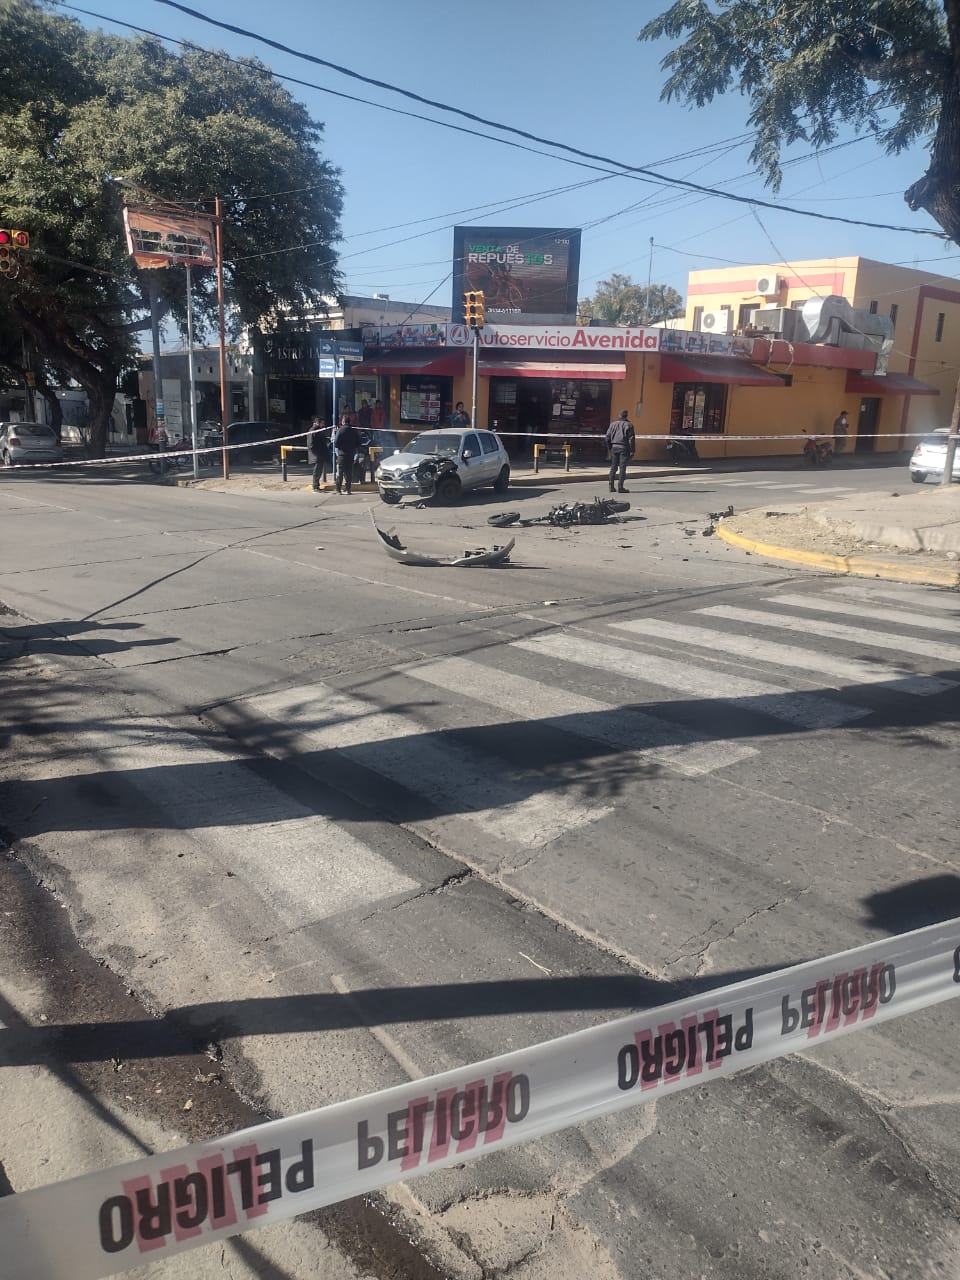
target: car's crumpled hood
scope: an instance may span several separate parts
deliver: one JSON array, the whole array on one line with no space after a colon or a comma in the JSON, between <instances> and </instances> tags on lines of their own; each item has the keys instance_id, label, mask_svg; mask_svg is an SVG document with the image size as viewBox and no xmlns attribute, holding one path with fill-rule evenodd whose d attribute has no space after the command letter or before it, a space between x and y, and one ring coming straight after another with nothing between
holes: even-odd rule
<instances>
[{"instance_id":1,"label":"car's crumpled hood","mask_svg":"<svg viewBox=\"0 0 960 1280\"><path fill-rule=\"evenodd\" d=\"M431 454L422 454L405 452L383 459L380 464L380 471L396 473L414 469L425 461L439 461L447 455Z\"/></svg>"}]
</instances>

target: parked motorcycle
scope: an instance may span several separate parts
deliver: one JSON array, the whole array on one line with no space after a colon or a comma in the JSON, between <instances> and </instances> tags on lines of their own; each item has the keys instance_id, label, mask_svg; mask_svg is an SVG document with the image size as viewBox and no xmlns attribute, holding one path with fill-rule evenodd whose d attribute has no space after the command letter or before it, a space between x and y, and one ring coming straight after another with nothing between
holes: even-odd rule
<instances>
[{"instance_id":1,"label":"parked motorcycle","mask_svg":"<svg viewBox=\"0 0 960 1280\"><path fill-rule=\"evenodd\" d=\"M813 436L805 441L802 452L804 459L814 466L827 465L832 461L834 453L833 441L829 438Z\"/></svg>"},{"instance_id":2,"label":"parked motorcycle","mask_svg":"<svg viewBox=\"0 0 960 1280\"><path fill-rule=\"evenodd\" d=\"M680 465L686 462L699 461L699 457L695 440L687 436L678 436L667 440L666 445L667 459L675 465Z\"/></svg>"}]
</instances>

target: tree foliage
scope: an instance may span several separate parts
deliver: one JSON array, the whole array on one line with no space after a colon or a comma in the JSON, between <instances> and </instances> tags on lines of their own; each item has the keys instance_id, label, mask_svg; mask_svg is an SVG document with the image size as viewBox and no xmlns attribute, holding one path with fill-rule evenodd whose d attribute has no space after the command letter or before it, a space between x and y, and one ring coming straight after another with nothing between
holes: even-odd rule
<instances>
[{"instance_id":1,"label":"tree foliage","mask_svg":"<svg viewBox=\"0 0 960 1280\"><path fill-rule=\"evenodd\" d=\"M594 296L580 303L580 316L582 320L599 320L611 326L633 326L656 323L662 320L683 315L685 310L682 298L671 286L657 284L643 286L635 283L629 275L614 273L608 279L599 281Z\"/></svg>"},{"instance_id":2,"label":"tree foliage","mask_svg":"<svg viewBox=\"0 0 960 1280\"><path fill-rule=\"evenodd\" d=\"M701 107L728 90L737 90L750 101L749 122L756 132L752 158L775 190L781 181L780 155L785 147L803 141L819 149L835 140L842 126L873 137L891 154L919 141L931 143L929 170L904 195L911 209L925 208L951 238L960 242L960 0L744 0L677 0L668 10L642 27L640 40L668 39L677 42L660 63L667 76L661 96Z\"/></svg>"},{"instance_id":3,"label":"tree foliage","mask_svg":"<svg viewBox=\"0 0 960 1280\"><path fill-rule=\"evenodd\" d=\"M131 189L117 185L118 177L197 211L210 211L215 192L224 200L224 263L231 312L238 324L253 324L280 306L296 312L339 290L335 251L343 195L338 173L319 153L322 129L259 61L196 49L174 54L152 39L125 39L91 31L50 11L43 0L0 0L0 100L4 105L4 129L0 134L0 223L29 229L32 242L17 279L4 282L0 299L0 327L20 326L45 361L88 391L94 452L102 451L118 374L135 359L137 333L148 327L148 274L135 269L124 242L120 210ZM178 267L158 272L163 304L181 323L185 313L185 273ZM213 271L194 271L194 296L201 313L212 314L216 302Z\"/></svg>"}]
</instances>

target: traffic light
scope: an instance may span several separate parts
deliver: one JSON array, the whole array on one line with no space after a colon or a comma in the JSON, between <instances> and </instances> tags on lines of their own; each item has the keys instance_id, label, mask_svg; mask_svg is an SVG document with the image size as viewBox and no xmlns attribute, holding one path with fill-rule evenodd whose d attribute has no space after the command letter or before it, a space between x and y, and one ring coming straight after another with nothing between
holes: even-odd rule
<instances>
[{"instance_id":1,"label":"traffic light","mask_svg":"<svg viewBox=\"0 0 960 1280\"><path fill-rule=\"evenodd\" d=\"M21 230L0 228L0 275L16 275L20 269L16 251L29 247L29 233Z\"/></svg>"},{"instance_id":2,"label":"traffic light","mask_svg":"<svg viewBox=\"0 0 960 1280\"><path fill-rule=\"evenodd\" d=\"M469 291L464 294L465 306L465 320L468 327L478 330L484 328L484 293L480 291Z\"/></svg>"}]
</instances>

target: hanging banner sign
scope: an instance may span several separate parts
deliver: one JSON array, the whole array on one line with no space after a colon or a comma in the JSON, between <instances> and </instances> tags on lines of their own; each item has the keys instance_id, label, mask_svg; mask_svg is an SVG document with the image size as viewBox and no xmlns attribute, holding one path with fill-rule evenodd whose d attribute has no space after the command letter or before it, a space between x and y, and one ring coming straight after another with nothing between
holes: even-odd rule
<instances>
[{"instance_id":1,"label":"hanging banner sign","mask_svg":"<svg viewBox=\"0 0 960 1280\"><path fill-rule=\"evenodd\" d=\"M216 266L216 258L213 222L209 217L167 213L125 205L123 212L128 251L140 268L163 268L171 265Z\"/></svg>"},{"instance_id":2,"label":"hanging banner sign","mask_svg":"<svg viewBox=\"0 0 960 1280\"><path fill-rule=\"evenodd\" d=\"M725 1078L745 1068L824 1044L960 995L960 920L953 920L654 1008L544 1043L430 1077L57 1184L0 1198L3 1280L96 1280L237 1234L555 1132L563 1128Z\"/></svg>"}]
</instances>

